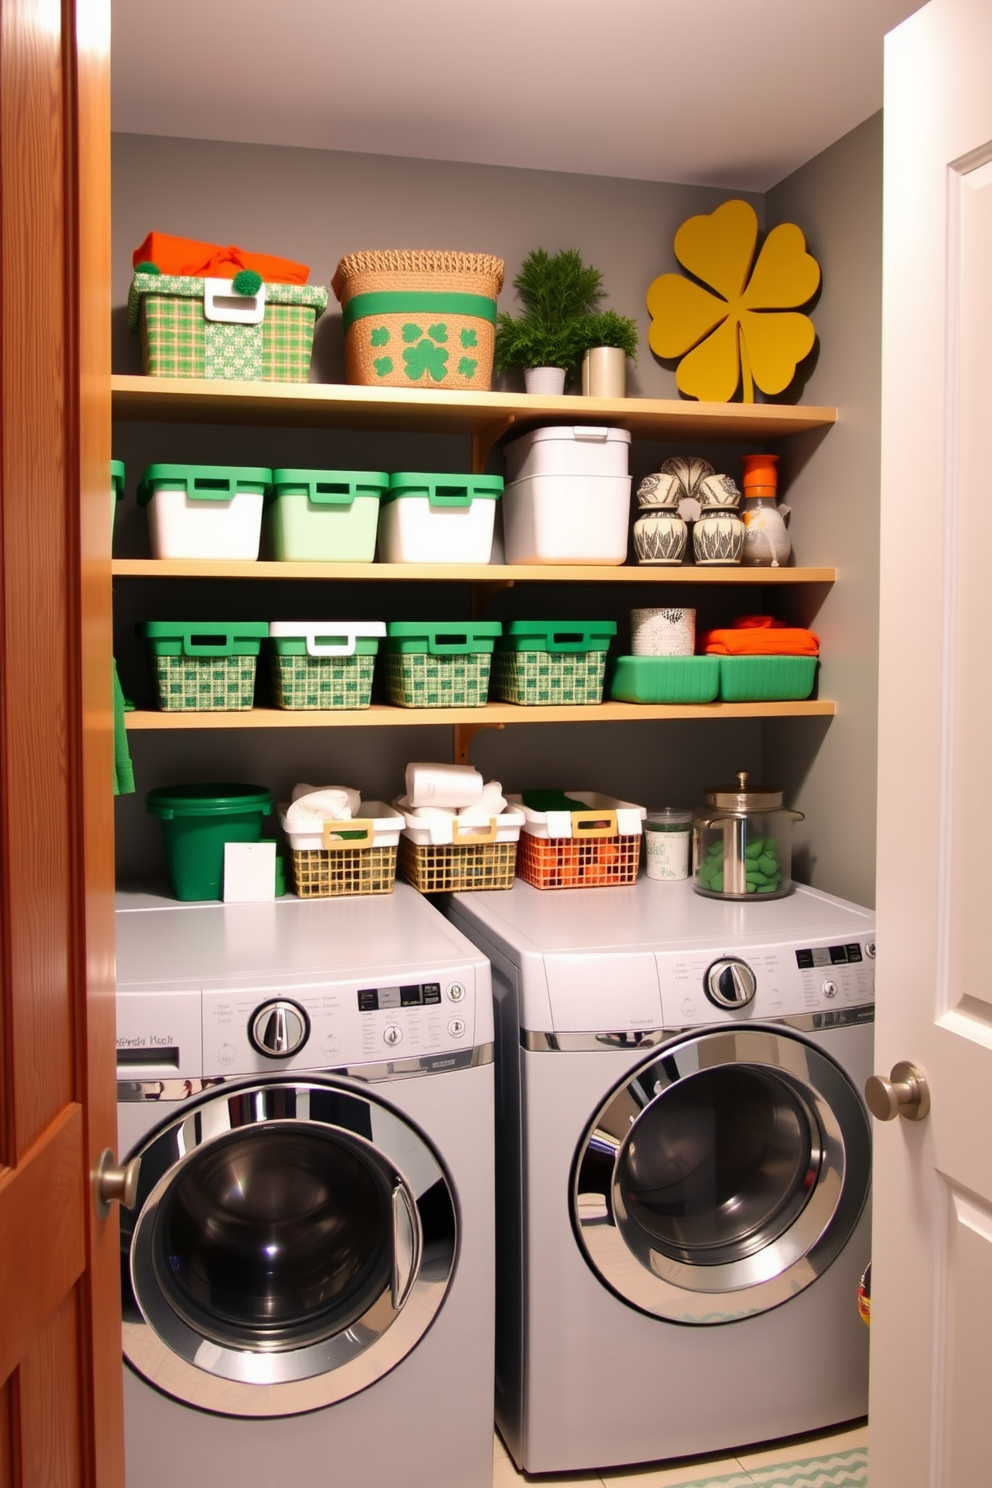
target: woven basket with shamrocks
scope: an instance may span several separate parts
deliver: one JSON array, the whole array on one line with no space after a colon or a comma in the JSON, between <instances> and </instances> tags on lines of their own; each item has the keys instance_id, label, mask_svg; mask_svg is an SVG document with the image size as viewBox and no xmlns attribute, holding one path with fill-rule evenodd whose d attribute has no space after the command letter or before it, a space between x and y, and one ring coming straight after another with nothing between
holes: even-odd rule
<instances>
[{"instance_id":1,"label":"woven basket with shamrocks","mask_svg":"<svg viewBox=\"0 0 992 1488\"><path fill-rule=\"evenodd\" d=\"M388 250L352 253L340 259L331 286L342 306L347 380L351 384L475 390L488 390L491 384L496 318L496 301L503 284L504 260L490 255L426 250Z\"/></svg>"}]
</instances>

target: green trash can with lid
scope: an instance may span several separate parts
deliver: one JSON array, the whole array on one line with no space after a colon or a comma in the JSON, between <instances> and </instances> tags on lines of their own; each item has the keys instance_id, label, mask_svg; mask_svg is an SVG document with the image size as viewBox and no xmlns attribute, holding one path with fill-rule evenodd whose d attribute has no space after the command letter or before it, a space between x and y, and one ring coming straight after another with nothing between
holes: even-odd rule
<instances>
[{"instance_id":1,"label":"green trash can with lid","mask_svg":"<svg viewBox=\"0 0 992 1488\"><path fill-rule=\"evenodd\" d=\"M170 883L177 898L184 901L216 900L221 898L223 889L224 845L228 842L257 842L261 839L263 818L271 815L273 798L269 789L251 784L206 783L162 787L149 792L145 801L147 812L161 820Z\"/></svg>"}]
</instances>

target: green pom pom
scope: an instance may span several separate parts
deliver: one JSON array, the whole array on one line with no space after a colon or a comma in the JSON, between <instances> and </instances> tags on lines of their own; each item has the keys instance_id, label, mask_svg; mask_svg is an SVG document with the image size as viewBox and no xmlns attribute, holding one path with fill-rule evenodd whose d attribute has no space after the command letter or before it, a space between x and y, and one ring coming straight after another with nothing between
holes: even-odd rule
<instances>
[{"instance_id":1,"label":"green pom pom","mask_svg":"<svg viewBox=\"0 0 992 1488\"><path fill-rule=\"evenodd\" d=\"M233 288L236 293L246 296L253 296L257 294L263 282L262 276L255 271L249 270L242 270L233 278Z\"/></svg>"},{"instance_id":2,"label":"green pom pom","mask_svg":"<svg viewBox=\"0 0 992 1488\"><path fill-rule=\"evenodd\" d=\"M134 272L146 274L161 275L161 270L154 262L148 261L143 261L134 267Z\"/></svg>"}]
</instances>

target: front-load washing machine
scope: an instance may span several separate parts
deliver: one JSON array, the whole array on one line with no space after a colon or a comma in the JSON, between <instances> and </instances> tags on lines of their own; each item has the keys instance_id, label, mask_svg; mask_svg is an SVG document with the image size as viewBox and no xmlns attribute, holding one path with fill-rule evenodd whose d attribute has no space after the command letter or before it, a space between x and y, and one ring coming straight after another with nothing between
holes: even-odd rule
<instances>
[{"instance_id":1,"label":"front-load washing machine","mask_svg":"<svg viewBox=\"0 0 992 1488\"><path fill-rule=\"evenodd\" d=\"M388 896L243 905L183 904L138 893L117 896L119 1151L140 1161L137 1202L121 1215L127 1488L361 1484L363 1488L491 1488L494 1288L492 1001L488 963L438 911L407 885Z\"/></svg>"},{"instance_id":2,"label":"front-load washing machine","mask_svg":"<svg viewBox=\"0 0 992 1488\"><path fill-rule=\"evenodd\" d=\"M860 1417L867 1411L868 1336L857 1307L857 1284L869 1257L870 1134L860 1090L872 1067L874 923L869 911L808 888L761 903L723 902L694 894L691 884L642 880L628 888L544 892L518 882L511 891L453 895L447 913L490 959L497 1007L497 1421L516 1463L531 1473L588 1469L724 1450Z\"/></svg>"}]
</instances>

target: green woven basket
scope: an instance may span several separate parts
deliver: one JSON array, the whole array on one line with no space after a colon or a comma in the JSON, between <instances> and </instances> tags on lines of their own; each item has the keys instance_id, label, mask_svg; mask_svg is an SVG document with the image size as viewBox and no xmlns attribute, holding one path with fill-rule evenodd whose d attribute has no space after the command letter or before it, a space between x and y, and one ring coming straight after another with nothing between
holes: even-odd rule
<instances>
[{"instance_id":1,"label":"green woven basket","mask_svg":"<svg viewBox=\"0 0 992 1488\"><path fill-rule=\"evenodd\" d=\"M147 644L160 707L163 711L244 711L252 708L257 660L261 639L269 633L265 622L207 623L146 622L137 627Z\"/></svg>"},{"instance_id":2,"label":"green woven basket","mask_svg":"<svg viewBox=\"0 0 992 1488\"><path fill-rule=\"evenodd\" d=\"M273 701L278 708L297 710L346 709L364 709L369 707L374 672L376 644L365 642L370 654L361 654L362 642L354 656L339 658L316 658L305 655L275 654L272 658Z\"/></svg>"},{"instance_id":3,"label":"green woven basket","mask_svg":"<svg viewBox=\"0 0 992 1488\"><path fill-rule=\"evenodd\" d=\"M503 628L499 622L472 621L468 622L389 622L385 641L384 678L387 698L392 704L409 707L460 707L483 706L487 701L493 648Z\"/></svg>"},{"instance_id":4,"label":"green woven basket","mask_svg":"<svg viewBox=\"0 0 992 1488\"><path fill-rule=\"evenodd\" d=\"M601 704L607 651L617 628L614 621L529 621L515 620L507 623L503 637L497 642L493 671L493 691L500 700L522 705L559 704Z\"/></svg>"}]
</instances>

